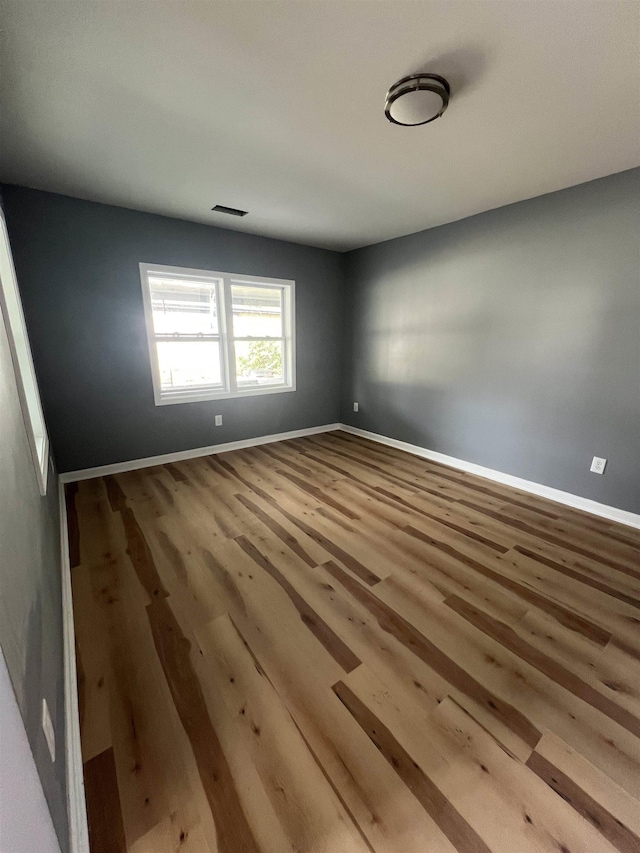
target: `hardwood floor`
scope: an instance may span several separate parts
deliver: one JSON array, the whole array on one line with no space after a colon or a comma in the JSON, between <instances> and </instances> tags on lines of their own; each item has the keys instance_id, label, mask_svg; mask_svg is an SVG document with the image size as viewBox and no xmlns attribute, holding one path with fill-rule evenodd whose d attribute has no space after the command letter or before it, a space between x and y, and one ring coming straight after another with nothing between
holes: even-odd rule
<instances>
[{"instance_id":1,"label":"hardwood floor","mask_svg":"<svg viewBox=\"0 0 640 853\"><path fill-rule=\"evenodd\" d=\"M92 853L317 853L593 853L640 852L640 533L340 431L83 482L67 487L83 755Z\"/></svg>"}]
</instances>

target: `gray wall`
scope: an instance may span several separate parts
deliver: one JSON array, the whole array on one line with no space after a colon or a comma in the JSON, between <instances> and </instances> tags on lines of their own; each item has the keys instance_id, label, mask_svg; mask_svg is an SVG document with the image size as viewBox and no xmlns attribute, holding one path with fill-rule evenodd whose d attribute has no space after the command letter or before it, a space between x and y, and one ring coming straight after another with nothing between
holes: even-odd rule
<instances>
[{"instance_id":1,"label":"gray wall","mask_svg":"<svg viewBox=\"0 0 640 853\"><path fill-rule=\"evenodd\" d=\"M347 255L346 350L342 416L343 422L638 513L640 509L640 243L638 233L640 206L640 170L634 170L489 212L462 221L352 252ZM604 477L588 472L593 455L609 459ZM353 401L360 402L359 415L352 411Z\"/></svg>"},{"instance_id":2,"label":"gray wall","mask_svg":"<svg viewBox=\"0 0 640 853\"><path fill-rule=\"evenodd\" d=\"M1 759L0 770L0 849L5 853L60 853L60 849L33 756L1 649L0 651L0 752Z\"/></svg>"},{"instance_id":3,"label":"gray wall","mask_svg":"<svg viewBox=\"0 0 640 853\"><path fill-rule=\"evenodd\" d=\"M23 419L3 317L0 312L0 642L38 771L62 849L68 851L68 833L66 809L63 649L61 603L60 545L57 480L54 470L50 471L48 494L43 499L40 495ZM56 762L52 765L41 725L42 697L47 699L56 735ZM10 853L34 853L36 846L25 849L12 849ZM23 817L34 812L26 807ZM14 808L21 809L20 802L14 801ZM38 837L38 828L34 828L34 838ZM3 718L2 727L10 723Z\"/></svg>"},{"instance_id":4,"label":"gray wall","mask_svg":"<svg viewBox=\"0 0 640 853\"><path fill-rule=\"evenodd\" d=\"M7 221L51 439L60 471L67 471L339 421L343 301L343 256L337 253L7 185L3 189ZM297 391L282 394L155 407L154 403L138 266L140 261L296 280ZM214 414L223 414L223 426L214 429Z\"/></svg>"}]
</instances>

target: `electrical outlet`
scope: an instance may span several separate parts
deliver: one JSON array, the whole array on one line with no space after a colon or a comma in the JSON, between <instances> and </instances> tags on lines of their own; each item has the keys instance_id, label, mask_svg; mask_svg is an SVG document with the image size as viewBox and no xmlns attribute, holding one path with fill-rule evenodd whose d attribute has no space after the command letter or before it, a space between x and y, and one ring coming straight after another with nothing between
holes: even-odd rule
<instances>
[{"instance_id":1,"label":"electrical outlet","mask_svg":"<svg viewBox=\"0 0 640 853\"><path fill-rule=\"evenodd\" d=\"M607 460L603 458L594 457L589 471L599 474L603 474L606 466Z\"/></svg>"},{"instance_id":2,"label":"electrical outlet","mask_svg":"<svg viewBox=\"0 0 640 853\"><path fill-rule=\"evenodd\" d=\"M358 402L354 402L353 405L353 410L354 412L358 412L359 410L359 406Z\"/></svg>"},{"instance_id":3,"label":"electrical outlet","mask_svg":"<svg viewBox=\"0 0 640 853\"><path fill-rule=\"evenodd\" d=\"M51 757L51 761L55 763L55 734L46 699L43 698L42 707L42 726Z\"/></svg>"},{"instance_id":4,"label":"electrical outlet","mask_svg":"<svg viewBox=\"0 0 640 853\"><path fill-rule=\"evenodd\" d=\"M222 424L222 415L215 415L215 426L221 426Z\"/></svg>"}]
</instances>

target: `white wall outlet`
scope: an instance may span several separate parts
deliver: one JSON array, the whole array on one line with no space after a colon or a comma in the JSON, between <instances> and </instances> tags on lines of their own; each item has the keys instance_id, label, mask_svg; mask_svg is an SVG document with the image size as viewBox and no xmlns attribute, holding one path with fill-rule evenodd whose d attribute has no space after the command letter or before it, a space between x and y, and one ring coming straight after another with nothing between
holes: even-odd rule
<instances>
[{"instance_id":1,"label":"white wall outlet","mask_svg":"<svg viewBox=\"0 0 640 853\"><path fill-rule=\"evenodd\" d=\"M42 707L42 726L51 757L51 761L55 763L55 734L46 699L43 698Z\"/></svg>"},{"instance_id":2,"label":"white wall outlet","mask_svg":"<svg viewBox=\"0 0 640 853\"><path fill-rule=\"evenodd\" d=\"M221 426L222 424L222 415L215 415L215 426Z\"/></svg>"},{"instance_id":3,"label":"white wall outlet","mask_svg":"<svg viewBox=\"0 0 640 853\"><path fill-rule=\"evenodd\" d=\"M358 412L359 410L359 406L358 402L354 402L353 405L353 410L354 412Z\"/></svg>"},{"instance_id":4,"label":"white wall outlet","mask_svg":"<svg viewBox=\"0 0 640 853\"><path fill-rule=\"evenodd\" d=\"M593 457L593 460L589 471L599 474L603 474L604 472L607 461L606 459L597 457Z\"/></svg>"}]
</instances>

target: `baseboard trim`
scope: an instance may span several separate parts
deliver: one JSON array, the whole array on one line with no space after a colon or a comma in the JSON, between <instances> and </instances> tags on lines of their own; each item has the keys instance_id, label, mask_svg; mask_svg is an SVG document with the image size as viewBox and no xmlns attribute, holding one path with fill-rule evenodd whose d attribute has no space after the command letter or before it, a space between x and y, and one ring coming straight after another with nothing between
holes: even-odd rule
<instances>
[{"instance_id":1,"label":"baseboard trim","mask_svg":"<svg viewBox=\"0 0 640 853\"><path fill-rule=\"evenodd\" d=\"M153 466L252 447L275 442L342 429L341 423L333 423L275 434L266 435L253 438L165 454L68 472L62 473L60 479L62 483L72 482L121 473Z\"/></svg>"},{"instance_id":2,"label":"baseboard trim","mask_svg":"<svg viewBox=\"0 0 640 853\"><path fill-rule=\"evenodd\" d=\"M63 637L65 724L67 800L67 810L69 826L70 849L71 853L90 853L84 784L82 754L80 734L74 623L66 505L63 480L59 476L58 485L60 529Z\"/></svg>"},{"instance_id":3,"label":"baseboard trim","mask_svg":"<svg viewBox=\"0 0 640 853\"><path fill-rule=\"evenodd\" d=\"M450 456L413 444L357 428L343 423L340 428L346 432L366 438L378 443L399 449L424 458L470 473L592 514L625 525L640 529L640 515L550 487Z\"/></svg>"}]
</instances>

